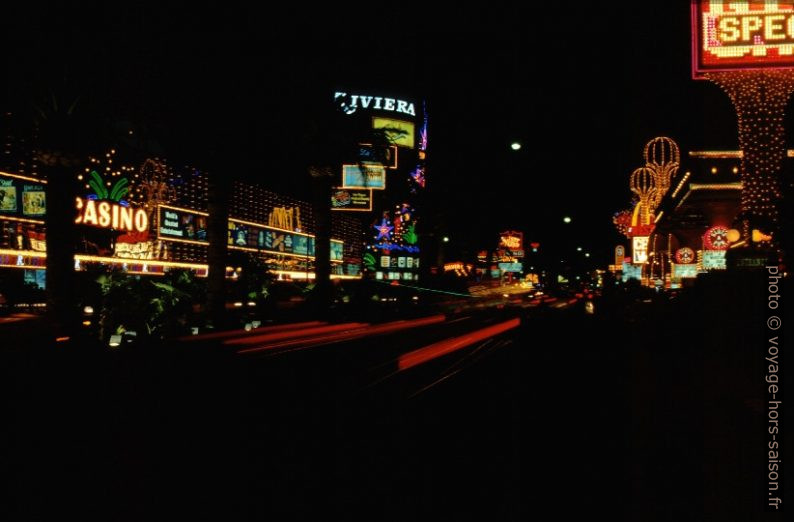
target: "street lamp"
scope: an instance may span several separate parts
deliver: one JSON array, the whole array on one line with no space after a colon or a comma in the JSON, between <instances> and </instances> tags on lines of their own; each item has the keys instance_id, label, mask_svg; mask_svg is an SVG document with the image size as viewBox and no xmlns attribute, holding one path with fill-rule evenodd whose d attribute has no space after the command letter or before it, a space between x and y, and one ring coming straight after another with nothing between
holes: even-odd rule
<instances>
[{"instance_id":1,"label":"street lamp","mask_svg":"<svg viewBox=\"0 0 794 522\"><path fill-rule=\"evenodd\" d=\"M566 216L563 218L563 222L567 224L570 223L571 223L572 219L568 216Z\"/></svg>"},{"instance_id":2,"label":"street lamp","mask_svg":"<svg viewBox=\"0 0 794 522\"><path fill-rule=\"evenodd\" d=\"M511 149L514 151L517 151L521 149L521 144L517 142L513 142L511 145Z\"/></svg>"},{"instance_id":3,"label":"street lamp","mask_svg":"<svg viewBox=\"0 0 794 522\"><path fill-rule=\"evenodd\" d=\"M445 243L449 242L449 237L447 236L443 236L442 241Z\"/></svg>"}]
</instances>

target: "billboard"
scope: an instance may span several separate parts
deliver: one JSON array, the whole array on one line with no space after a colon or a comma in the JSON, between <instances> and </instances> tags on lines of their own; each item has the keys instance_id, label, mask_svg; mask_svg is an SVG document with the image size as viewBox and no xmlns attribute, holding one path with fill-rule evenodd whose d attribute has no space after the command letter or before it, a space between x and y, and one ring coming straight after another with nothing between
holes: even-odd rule
<instances>
[{"instance_id":1,"label":"billboard","mask_svg":"<svg viewBox=\"0 0 794 522\"><path fill-rule=\"evenodd\" d=\"M405 121L388 118L372 117L372 127L377 130L380 129L384 130L391 143L399 146L413 149L415 141L415 127L414 123Z\"/></svg>"},{"instance_id":2,"label":"billboard","mask_svg":"<svg viewBox=\"0 0 794 522\"><path fill-rule=\"evenodd\" d=\"M692 14L692 46L693 78L703 78L709 71L722 71L794 67L794 2L769 0L757 1L693 0L691 4Z\"/></svg>"},{"instance_id":3,"label":"billboard","mask_svg":"<svg viewBox=\"0 0 794 522\"><path fill-rule=\"evenodd\" d=\"M0 216L8 216L42 218L46 215L46 197L44 185L34 179L0 174Z\"/></svg>"},{"instance_id":4,"label":"billboard","mask_svg":"<svg viewBox=\"0 0 794 522\"><path fill-rule=\"evenodd\" d=\"M276 229L262 225L238 220L231 218L228 223L228 245L233 248L249 249L264 253L268 253L300 257L315 257L315 237L310 235ZM343 242L331 238L330 253L330 260L342 262L343 256Z\"/></svg>"},{"instance_id":5,"label":"billboard","mask_svg":"<svg viewBox=\"0 0 794 522\"><path fill-rule=\"evenodd\" d=\"M648 246L649 238L648 236L637 236L632 238L633 244L633 255L632 262L635 264L642 264L647 263L648 259L648 254L647 250Z\"/></svg>"},{"instance_id":6,"label":"billboard","mask_svg":"<svg viewBox=\"0 0 794 522\"><path fill-rule=\"evenodd\" d=\"M207 243L207 214L195 211L160 205L158 208L158 238L173 240L194 241Z\"/></svg>"},{"instance_id":7,"label":"billboard","mask_svg":"<svg viewBox=\"0 0 794 522\"><path fill-rule=\"evenodd\" d=\"M372 211L372 191L369 189L333 188L331 195L331 209L345 211Z\"/></svg>"},{"instance_id":8,"label":"billboard","mask_svg":"<svg viewBox=\"0 0 794 522\"><path fill-rule=\"evenodd\" d=\"M523 271L523 264L519 262L513 262L511 263L498 263L499 269L503 272L512 272L517 273Z\"/></svg>"},{"instance_id":9,"label":"billboard","mask_svg":"<svg viewBox=\"0 0 794 522\"><path fill-rule=\"evenodd\" d=\"M386 188L386 169L381 165L366 165L360 166L356 164L344 164L342 167L342 188L351 189L349 188L383 190Z\"/></svg>"},{"instance_id":10,"label":"billboard","mask_svg":"<svg viewBox=\"0 0 794 522\"><path fill-rule=\"evenodd\" d=\"M702 252L701 265L703 270L723 270L727 268L726 259L726 250L706 250Z\"/></svg>"},{"instance_id":11,"label":"billboard","mask_svg":"<svg viewBox=\"0 0 794 522\"><path fill-rule=\"evenodd\" d=\"M692 263L688 264L672 264L672 279L692 278L696 278L698 273L696 264Z\"/></svg>"},{"instance_id":12,"label":"billboard","mask_svg":"<svg viewBox=\"0 0 794 522\"><path fill-rule=\"evenodd\" d=\"M359 146L359 159L364 163L372 163L385 165L389 169L393 170L398 168L398 149L396 145L392 145L382 150L377 150L369 143L361 143Z\"/></svg>"}]
</instances>

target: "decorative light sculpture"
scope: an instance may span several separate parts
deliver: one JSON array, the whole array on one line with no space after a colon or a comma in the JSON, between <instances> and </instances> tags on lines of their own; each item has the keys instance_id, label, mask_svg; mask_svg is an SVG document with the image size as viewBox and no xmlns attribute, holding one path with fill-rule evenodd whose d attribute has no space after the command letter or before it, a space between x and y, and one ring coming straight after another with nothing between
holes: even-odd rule
<instances>
[{"instance_id":1,"label":"decorative light sculpture","mask_svg":"<svg viewBox=\"0 0 794 522\"><path fill-rule=\"evenodd\" d=\"M790 70L709 72L705 77L718 85L728 94L735 108L738 119L739 144L743 152L741 163L742 192L740 220L747 223L742 229L758 228L773 232L777 229L779 216L778 204L782 196L780 180L783 162L786 155L785 134L783 123L784 111L789 98L794 90L794 72Z\"/></svg>"},{"instance_id":2,"label":"decorative light sculpture","mask_svg":"<svg viewBox=\"0 0 794 522\"><path fill-rule=\"evenodd\" d=\"M680 166L680 151L678 146L675 141L667 137L656 137L647 143L645 147L644 154L645 166L653 171L656 179L656 191L650 205L655 210L659 205L664 195L669 191L671 184L671 180L676 174Z\"/></svg>"},{"instance_id":3,"label":"decorative light sculpture","mask_svg":"<svg viewBox=\"0 0 794 522\"><path fill-rule=\"evenodd\" d=\"M652 222L652 212L651 203L656 196L657 191L656 178L654 171L646 167L642 167L633 171L630 180L630 188L639 198L639 225L650 225Z\"/></svg>"}]
</instances>

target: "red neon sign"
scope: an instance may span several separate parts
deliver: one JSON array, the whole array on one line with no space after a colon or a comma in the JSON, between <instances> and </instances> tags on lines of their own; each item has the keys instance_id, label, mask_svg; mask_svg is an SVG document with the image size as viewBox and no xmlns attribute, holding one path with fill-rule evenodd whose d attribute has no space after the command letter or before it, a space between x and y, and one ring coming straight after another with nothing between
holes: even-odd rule
<instances>
[{"instance_id":1,"label":"red neon sign","mask_svg":"<svg viewBox=\"0 0 794 522\"><path fill-rule=\"evenodd\" d=\"M784 0L731 1L727 0L692 0L692 44L693 78L702 78L706 72L755 69L794 68L794 1Z\"/></svg>"}]
</instances>

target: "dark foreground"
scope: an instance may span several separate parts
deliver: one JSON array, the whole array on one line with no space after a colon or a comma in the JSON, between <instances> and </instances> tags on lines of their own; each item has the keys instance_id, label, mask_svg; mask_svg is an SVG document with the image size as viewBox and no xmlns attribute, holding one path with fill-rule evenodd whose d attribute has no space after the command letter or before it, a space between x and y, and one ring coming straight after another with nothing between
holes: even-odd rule
<instances>
[{"instance_id":1,"label":"dark foreground","mask_svg":"<svg viewBox=\"0 0 794 522\"><path fill-rule=\"evenodd\" d=\"M508 309L470 314L456 322L281 354L239 355L220 346L164 346L99 354L38 349L5 352L2 380L6 424L2 455L10 485L3 520L101 519L106 520L507 520L592 518L606 514L610 520L764 520L765 417L763 387L759 384L766 334L752 319L761 315L757 302L729 285L715 284L672 300L632 301L616 298L598 304L600 313L585 315L578 307L556 310ZM521 327L396 375L395 357L417 347L517 316Z\"/></svg>"}]
</instances>

